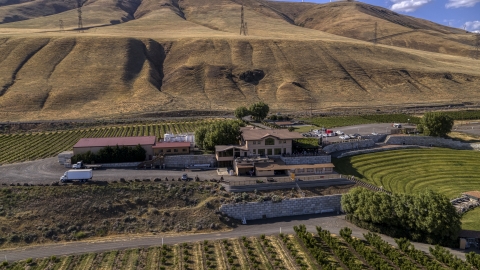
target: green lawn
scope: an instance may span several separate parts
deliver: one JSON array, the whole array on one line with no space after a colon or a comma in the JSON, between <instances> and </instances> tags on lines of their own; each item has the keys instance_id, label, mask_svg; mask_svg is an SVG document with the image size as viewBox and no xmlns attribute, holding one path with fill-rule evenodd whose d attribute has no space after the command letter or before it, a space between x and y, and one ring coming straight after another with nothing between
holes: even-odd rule
<instances>
[{"instance_id":1,"label":"green lawn","mask_svg":"<svg viewBox=\"0 0 480 270\"><path fill-rule=\"evenodd\" d=\"M458 197L462 193L467 191L480 190L480 152L474 151L469 151L445 149L409 149L368 154L333 160L336 167L336 171L343 174L355 175L363 180L384 188L392 192L407 193L415 192L426 189L430 189L443 194L450 198ZM463 219L465 229L480 229L480 208L468 213L467 213Z\"/></svg>"},{"instance_id":2,"label":"green lawn","mask_svg":"<svg viewBox=\"0 0 480 270\"><path fill-rule=\"evenodd\" d=\"M466 213L464 215L462 218L462 229L480 231L480 207L477 207L477 208Z\"/></svg>"},{"instance_id":3,"label":"green lawn","mask_svg":"<svg viewBox=\"0 0 480 270\"><path fill-rule=\"evenodd\" d=\"M305 126L297 127L294 127L296 132L305 133L311 131L313 129L319 129L315 126L309 125Z\"/></svg>"}]
</instances>

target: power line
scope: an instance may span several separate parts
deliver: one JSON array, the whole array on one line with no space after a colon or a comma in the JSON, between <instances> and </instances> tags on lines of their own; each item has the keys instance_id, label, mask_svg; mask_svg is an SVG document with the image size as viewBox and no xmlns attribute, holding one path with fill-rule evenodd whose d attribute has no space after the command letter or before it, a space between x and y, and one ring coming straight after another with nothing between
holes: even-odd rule
<instances>
[{"instance_id":1,"label":"power line","mask_svg":"<svg viewBox=\"0 0 480 270\"><path fill-rule=\"evenodd\" d=\"M240 31L240 35L246 35L244 36L248 35L248 29L246 21L245 23L244 14L244 7L242 4L241 11L241 22Z\"/></svg>"}]
</instances>

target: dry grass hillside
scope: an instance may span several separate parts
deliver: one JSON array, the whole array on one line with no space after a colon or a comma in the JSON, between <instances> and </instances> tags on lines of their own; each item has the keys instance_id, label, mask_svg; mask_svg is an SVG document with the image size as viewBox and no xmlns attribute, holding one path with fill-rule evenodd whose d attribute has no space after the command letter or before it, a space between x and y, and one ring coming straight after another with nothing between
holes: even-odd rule
<instances>
[{"instance_id":1,"label":"dry grass hillside","mask_svg":"<svg viewBox=\"0 0 480 270\"><path fill-rule=\"evenodd\" d=\"M73 6L66 6L67 12L50 12L57 0L47 1L0 0L0 21L19 13L27 19L0 24L0 121L118 117L141 113L184 110L228 110L260 100L267 102L275 110L302 111L310 108L355 107L462 102L479 103L480 61L466 57L469 47L463 44L473 37L460 31L425 21L386 12L379 15L372 11L381 8L355 3L335 3L322 5L302 3L285 3L244 0L249 36L239 36L240 0L88 0L83 8L84 33L77 32L77 12ZM410 49L392 41L411 34L400 35L387 39L380 39L378 46L358 39L368 40L368 31L353 33L349 31L356 15L358 25L370 25L376 21L383 36L414 29L425 43L408 41ZM242 79L254 70L260 75L254 80ZM333 23L329 29L321 29L323 20L329 20ZM34 7L35 13L27 14L23 5ZM59 32L59 19L64 21L65 31Z\"/></svg>"}]
</instances>

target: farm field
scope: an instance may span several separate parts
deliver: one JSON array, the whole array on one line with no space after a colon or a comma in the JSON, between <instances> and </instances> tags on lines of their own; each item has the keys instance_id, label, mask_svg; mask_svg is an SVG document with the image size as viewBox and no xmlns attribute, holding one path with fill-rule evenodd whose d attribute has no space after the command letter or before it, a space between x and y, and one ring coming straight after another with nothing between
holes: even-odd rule
<instances>
[{"instance_id":1,"label":"farm field","mask_svg":"<svg viewBox=\"0 0 480 270\"><path fill-rule=\"evenodd\" d=\"M257 269L376 269L448 269L453 261L459 266L473 269L469 261L465 262L453 256L446 250L442 248L431 250L433 255L424 253L417 250L407 242L400 242L402 249L393 247L388 244L377 235L369 233L364 236L368 241L361 241L351 236L351 230L347 228L342 229L341 236L335 236L317 226L317 233L313 234L306 231L304 225L298 227L294 227L296 234L290 236L285 234L255 237L242 237L238 238L171 245L76 255L25 260L8 264L0 264L0 269L4 270L11 269L220 269L224 270Z\"/></svg>"},{"instance_id":2,"label":"farm field","mask_svg":"<svg viewBox=\"0 0 480 270\"><path fill-rule=\"evenodd\" d=\"M459 150L443 149L408 149L361 155L334 160L337 172L345 174L353 175L367 182L380 186L389 191L396 193L410 193L426 189L430 189L445 195L450 198L458 197L462 193L467 191L480 190L480 167L477 165L480 158L480 152ZM478 225L480 220L478 209L471 212L467 212L463 218L463 229L479 229Z\"/></svg>"},{"instance_id":3,"label":"farm field","mask_svg":"<svg viewBox=\"0 0 480 270\"><path fill-rule=\"evenodd\" d=\"M221 120L210 119L199 121L182 121L134 125L136 124L106 127L94 127L90 128L66 131L23 133L5 135L0 135L0 144L1 148L0 155L0 163L13 163L52 157L64 151L72 149L73 145L81 138L106 137L156 136L158 139L163 137L165 133L171 133L180 134L189 132L193 132L199 127Z\"/></svg>"}]
</instances>

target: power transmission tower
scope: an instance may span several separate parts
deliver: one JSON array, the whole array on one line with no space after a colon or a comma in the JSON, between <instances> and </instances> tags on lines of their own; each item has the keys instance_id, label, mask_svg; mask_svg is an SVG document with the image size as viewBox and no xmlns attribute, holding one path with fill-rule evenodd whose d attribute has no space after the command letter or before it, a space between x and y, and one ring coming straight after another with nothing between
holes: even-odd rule
<instances>
[{"instance_id":1,"label":"power transmission tower","mask_svg":"<svg viewBox=\"0 0 480 270\"><path fill-rule=\"evenodd\" d=\"M377 22L375 22L374 37L373 42L376 46L377 42Z\"/></svg>"},{"instance_id":2,"label":"power transmission tower","mask_svg":"<svg viewBox=\"0 0 480 270\"><path fill-rule=\"evenodd\" d=\"M64 32L64 24L63 20L59 20L59 26L60 32Z\"/></svg>"},{"instance_id":3,"label":"power transmission tower","mask_svg":"<svg viewBox=\"0 0 480 270\"><path fill-rule=\"evenodd\" d=\"M476 36L475 45L474 56L473 58L478 60L479 58L480 60L480 33L477 33Z\"/></svg>"},{"instance_id":4,"label":"power transmission tower","mask_svg":"<svg viewBox=\"0 0 480 270\"><path fill-rule=\"evenodd\" d=\"M240 35L246 35L244 36L248 35L248 29L246 21L245 23L244 14L244 7L242 4L241 11L241 22L240 31Z\"/></svg>"},{"instance_id":5,"label":"power transmission tower","mask_svg":"<svg viewBox=\"0 0 480 270\"><path fill-rule=\"evenodd\" d=\"M84 1L82 0L77 0L77 5L78 21L78 28L79 32L83 32L83 25L82 12L82 8Z\"/></svg>"}]
</instances>

